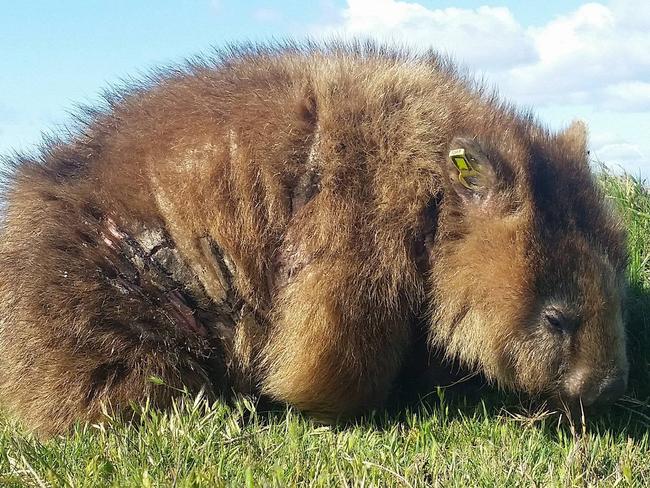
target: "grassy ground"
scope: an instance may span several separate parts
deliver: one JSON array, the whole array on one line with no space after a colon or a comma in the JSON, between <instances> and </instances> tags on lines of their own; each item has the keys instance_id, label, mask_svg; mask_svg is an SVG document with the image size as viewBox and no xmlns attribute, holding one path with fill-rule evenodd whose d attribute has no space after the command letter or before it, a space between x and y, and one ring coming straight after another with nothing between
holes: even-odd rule
<instances>
[{"instance_id":1,"label":"grassy ground","mask_svg":"<svg viewBox=\"0 0 650 488\"><path fill-rule=\"evenodd\" d=\"M159 413L143 407L142 421L134 425L112 420L101 426L80 426L71 436L40 442L24 432L11 421L0 417L0 486L291 486L295 485L346 486L650 486L650 308L650 195L633 179L603 175L602 180L610 199L620 208L630 232L629 342L632 364L629 394L605 415L577 428L567 422L560 424L557 417L522 413L515 398L487 392L487 400L476 402L440 390L433 402L419 404L399 413L371 416L353 425L334 428L319 425L292 411L262 413L246 398L232 406L210 405L200 399L186 398L173 413Z\"/></svg>"}]
</instances>

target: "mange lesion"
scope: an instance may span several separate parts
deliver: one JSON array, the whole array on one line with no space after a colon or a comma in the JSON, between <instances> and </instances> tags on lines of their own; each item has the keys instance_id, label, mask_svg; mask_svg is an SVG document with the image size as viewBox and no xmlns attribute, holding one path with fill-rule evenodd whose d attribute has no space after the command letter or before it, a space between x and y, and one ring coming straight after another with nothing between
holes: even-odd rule
<instances>
[{"instance_id":1,"label":"mange lesion","mask_svg":"<svg viewBox=\"0 0 650 488\"><path fill-rule=\"evenodd\" d=\"M138 231L129 233L118 225L112 217L104 217L101 221L100 235L102 243L110 249L105 258L111 269L103 278L121 295L133 294L154 304L161 312L168 325L181 335L193 339L218 340L225 348L242 347L243 341L236 331L240 326L248 330L259 328L259 319L238 294L233 284L233 277L236 272L235 266L229 258L209 236L199 237L197 245L210 261L224 293L222 300L215 300L207 294L200 280L188 265L164 227L145 227Z\"/></svg>"}]
</instances>

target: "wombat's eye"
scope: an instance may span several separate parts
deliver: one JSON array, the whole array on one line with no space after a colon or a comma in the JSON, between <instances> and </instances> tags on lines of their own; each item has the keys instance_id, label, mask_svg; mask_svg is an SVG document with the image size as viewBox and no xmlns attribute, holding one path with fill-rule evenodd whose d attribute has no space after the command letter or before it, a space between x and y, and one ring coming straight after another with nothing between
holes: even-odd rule
<instances>
[{"instance_id":1,"label":"wombat's eye","mask_svg":"<svg viewBox=\"0 0 650 488\"><path fill-rule=\"evenodd\" d=\"M573 318L567 315L560 310L554 307L549 307L543 311L543 318L548 327L556 332L567 333L571 333L575 330L577 321Z\"/></svg>"}]
</instances>

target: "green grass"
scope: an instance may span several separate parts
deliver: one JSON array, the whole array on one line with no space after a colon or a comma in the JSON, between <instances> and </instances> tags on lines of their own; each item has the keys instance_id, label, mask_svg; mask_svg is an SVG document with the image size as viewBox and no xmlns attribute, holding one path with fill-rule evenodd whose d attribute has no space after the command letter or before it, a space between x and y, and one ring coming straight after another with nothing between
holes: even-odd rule
<instances>
[{"instance_id":1,"label":"green grass","mask_svg":"<svg viewBox=\"0 0 650 488\"><path fill-rule=\"evenodd\" d=\"M489 391L484 400L476 402L439 389L434 402L418 404L404 411L373 415L352 425L335 427L323 426L291 410L263 412L245 397L231 405L210 404L198 398L185 397L173 412L162 413L143 406L141 420L131 424L110 419L102 425L80 426L70 435L41 442L20 429L13 421L0 417L0 486L298 486L650 486L650 324L650 203L650 195L637 180L604 174L601 179L609 197L618 206L630 232L629 344L632 364L629 394L606 414L577 427L571 422L560 423L558 417L521 411L517 398Z\"/></svg>"}]
</instances>

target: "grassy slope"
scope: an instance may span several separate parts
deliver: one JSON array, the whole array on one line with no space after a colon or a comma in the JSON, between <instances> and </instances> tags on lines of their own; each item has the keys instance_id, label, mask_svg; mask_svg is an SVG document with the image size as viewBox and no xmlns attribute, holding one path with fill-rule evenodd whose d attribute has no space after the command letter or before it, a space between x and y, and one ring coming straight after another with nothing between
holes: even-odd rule
<instances>
[{"instance_id":1,"label":"grassy slope","mask_svg":"<svg viewBox=\"0 0 650 488\"><path fill-rule=\"evenodd\" d=\"M167 486L200 486L229 485L241 486L334 485L373 486L525 486L650 485L650 323L650 206L650 196L637 181L605 175L602 180L608 194L621 210L630 232L630 272L631 290L629 299L630 347L633 362L630 393L604 417L588 422L585 427L558 426L557 417L515 415L517 399L491 394L490 399L475 405L439 392L437 403L415 406L409 411L369 418L351 426L336 428L320 426L292 411L261 414L245 398L232 407L187 398L172 414L144 411L142 425L129 425L115 421L102 426L79 427L72 436L42 443L23 433L12 421L0 419L0 486Z\"/></svg>"}]
</instances>

